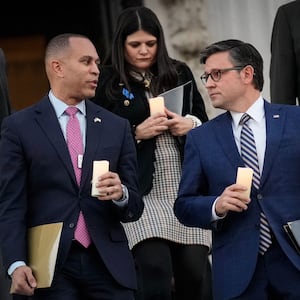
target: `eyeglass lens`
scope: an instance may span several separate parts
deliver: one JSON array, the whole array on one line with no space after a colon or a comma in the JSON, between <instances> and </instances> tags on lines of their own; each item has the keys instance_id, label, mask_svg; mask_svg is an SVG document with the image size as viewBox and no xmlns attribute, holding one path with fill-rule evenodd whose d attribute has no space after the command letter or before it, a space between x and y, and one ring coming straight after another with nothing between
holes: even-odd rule
<instances>
[{"instance_id":1,"label":"eyeglass lens","mask_svg":"<svg viewBox=\"0 0 300 300\"><path fill-rule=\"evenodd\" d=\"M200 77L200 78L204 85L205 84L206 84L209 77L210 76L213 81L217 82L221 80L221 77L224 72L235 70L240 70L244 68L241 66L237 66L235 67L223 69L216 69L211 71L211 73L206 73L201 76Z\"/></svg>"}]
</instances>

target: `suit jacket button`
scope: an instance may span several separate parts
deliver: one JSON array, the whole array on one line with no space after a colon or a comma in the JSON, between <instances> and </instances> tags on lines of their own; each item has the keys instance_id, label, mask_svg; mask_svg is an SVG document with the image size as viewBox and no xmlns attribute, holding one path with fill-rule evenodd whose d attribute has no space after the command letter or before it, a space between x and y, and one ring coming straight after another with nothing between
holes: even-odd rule
<instances>
[{"instance_id":1,"label":"suit jacket button","mask_svg":"<svg viewBox=\"0 0 300 300\"><path fill-rule=\"evenodd\" d=\"M258 200L262 200L263 198L262 194L258 194L257 197Z\"/></svg>"},{"instance_id":2,"label":"suit jacket button","mask_svg":"<svg viewBox=\"0 0 300 300\"><path fill-rule=\"evenodd\" d=\"M69 228L74 228L75 226L75 224L74 223L70 223L69 226Z\"/></svg>"}]
</instances>

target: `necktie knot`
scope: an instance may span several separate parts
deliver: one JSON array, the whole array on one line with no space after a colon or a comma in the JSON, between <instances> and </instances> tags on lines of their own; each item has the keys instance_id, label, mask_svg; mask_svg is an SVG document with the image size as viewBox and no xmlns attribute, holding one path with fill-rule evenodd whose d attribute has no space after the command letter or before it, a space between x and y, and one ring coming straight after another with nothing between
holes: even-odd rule
<instances>
[{"instance_id":1,"label":"necktie knot","mask_svg":"<svg viewBox=\"0 0 300 300\"><path fill-rule=\"evenodd\" d=\"M67 115L71 116L69 117L74 117L76 114L78 110L78 108L73 106L69 106L65 111Z\"/></svg>"},{"instance_id":2,"label":"necktie knot","mask_svg":"<svg viewBox=\"0 0 300 300\"><path fill-rule=\"evenodd\" d=\"M239 124L242 125L246 124L251 118L250 115L249 115L246 113L244 113L241 118Z\"/></svg>"}]
</instances>

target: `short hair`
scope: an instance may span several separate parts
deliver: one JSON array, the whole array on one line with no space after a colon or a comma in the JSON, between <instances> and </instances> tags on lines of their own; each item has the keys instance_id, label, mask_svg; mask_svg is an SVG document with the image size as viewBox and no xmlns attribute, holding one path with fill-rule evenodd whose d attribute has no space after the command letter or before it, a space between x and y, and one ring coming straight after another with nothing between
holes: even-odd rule
<instances>
[{"instance_id":1,"label":"short hair","mask_svg":"<svg viewBox=\"0 0 300 300\"><path fill-rule=\"evenodd\" d=\"M65 50L69 47L70 43L69 42L71 37L78 37L88 39L88 37L84 35L80 34L72 33L64 33L53 37L48 43L46 48L45 55L45 61L49 60L47 59L49 58L56 55L60 52Z\"/></svg>"},{"instance_id":2,"label":"short hair","mask_svg":"<svg viewBox=\"0 0 300 300\"><path fill-rule=\"evenodd\" d=\"M254 70L253 84L256 90L262 91L264 82L263 71L263 61L262 57L257 49L253 45L244 42L240 40L232 39L216 42L208 46L200 52L200 63L205 64L208 57L216 53L223 52L228 52L230 60L234 65L239 66L244 66L251 65Z\"/></svg>"}]
</instances>

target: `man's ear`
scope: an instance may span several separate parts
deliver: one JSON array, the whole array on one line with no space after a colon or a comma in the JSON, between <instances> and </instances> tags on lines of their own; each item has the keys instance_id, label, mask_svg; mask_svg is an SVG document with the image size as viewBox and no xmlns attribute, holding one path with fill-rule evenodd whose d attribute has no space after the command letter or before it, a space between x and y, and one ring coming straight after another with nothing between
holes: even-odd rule
<instances>
[{"instance_id":1,"label":"man's ear","mask_svg":"<svg viewBox=\"0 0 300 300\"><path fill-rule=\"evenodd\" d=\"M53 60L51 63L51 67L53 72L59 77L63 77L63 72L61 62L58 60Z\"/></svg>"},{"instance_id":2,"label":"man's ear","mask_svg":"<svg viewBox=\"0 0 300 300\"><path fill-rule=\"evenodd\" d=\"M241 72L241 76L245 83L252 83L254 75L255 75L254 68L250 65L248 65L244 67Z\"/></svg>"}]
</instances>

